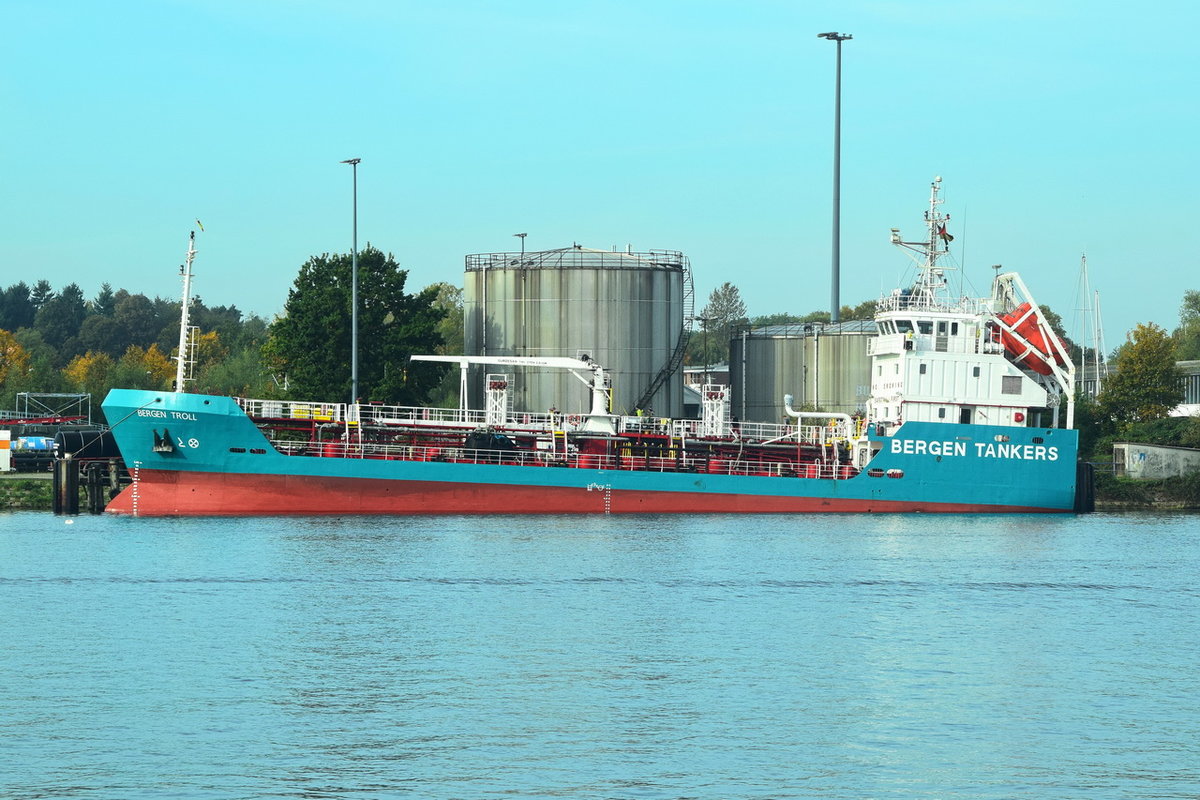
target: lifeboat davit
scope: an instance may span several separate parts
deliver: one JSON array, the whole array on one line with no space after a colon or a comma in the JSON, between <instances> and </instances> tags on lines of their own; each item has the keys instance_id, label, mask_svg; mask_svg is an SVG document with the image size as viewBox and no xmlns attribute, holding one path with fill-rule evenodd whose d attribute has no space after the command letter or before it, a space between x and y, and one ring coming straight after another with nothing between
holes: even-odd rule
<instances>
[{"instance_id":1,"label":"lifeboat davit","mask_svg":"<svg viewBox=\"0 0 1200 800\"><path fill-rule=\"evenodd\" d=\"M1026 367L1042 375L1050 375L1052 371L1051 361L1056 362L1061 365L1066 363L1061 355L1055 351L1047 340L1038 324L1037 314L1032 313L1031 303L1025 302L1006 314L999 315L999 319L1014 330L1017 335L1001 329L1001 340L1006 352L1017 365Z\"/></svg>"}]
</instances>

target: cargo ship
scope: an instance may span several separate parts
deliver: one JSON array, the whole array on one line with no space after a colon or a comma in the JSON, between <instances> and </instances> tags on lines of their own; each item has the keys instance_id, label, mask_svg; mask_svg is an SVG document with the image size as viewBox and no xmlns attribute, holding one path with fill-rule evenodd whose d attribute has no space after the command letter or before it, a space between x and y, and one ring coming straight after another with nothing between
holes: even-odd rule
<instances>
[{"instance_id":1,"label":"cargo ship","mask_svg":"<svg viewBox=\"0 0 1200 800\"><path fill-rule=\"evenodd\" d=\"M998 273L987 298L952 297L942 262L952 238L940 209L939 178L932 183L923 239L906 243L893 228L891 242L911 252L916 270L912 283L878 300L875 335L869 342L871 394L860 414L798 409L785 397L786 421L777 424L732 419L726 385L705 384L699 420L612 414L607 370L588 356L544 358L480 356L414 356L459 365L465 380L470 368L486 370L484 409L411 407L372 404L262 400L166 391L112 390L102 405L132 480L105 510L132 515L277 515L890 512L1006 513L1071 512L1078 509L1077 432L1072 429L1074 365L1018 273ZM587 385L586 411L575 414L513 410L507 366L567 370Z\"/></svg>"}]
</instances>

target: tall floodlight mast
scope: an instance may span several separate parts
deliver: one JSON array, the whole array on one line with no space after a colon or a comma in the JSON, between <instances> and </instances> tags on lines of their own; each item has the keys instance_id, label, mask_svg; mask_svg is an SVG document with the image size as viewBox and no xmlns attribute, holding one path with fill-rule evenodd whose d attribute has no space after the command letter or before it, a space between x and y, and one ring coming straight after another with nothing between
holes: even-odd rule
<instances>
[{"instance_id":1,"label":"tall floodlight mast","mask_svg":"<svg viewBox=\"0 0 1200 800\"><path fill-rule=\"evenodd\" d=\"M851 39L853 35L834 32L819 33L817 37L836 42L836 62L834 140L833 193L832 254L831 322L836 323L840 321L840 172L841 108L841 80L842 42Z\"/></svg>"},{"instance_id":2,"label":"tall floodlight mast","mask_svg":"<svg viewBox=\"0 0 1200 800\"><path fill-rule=\"evenodd\" d=\"M358 403L358 312L359 308L358 297L357 234L357 166L360 162L361 158L351 158L340 163L352 165L353 177L352 268L351 293L352 311L351 318L352 328L351 345L352 349L351 360L351 406Z\"/></svg>"}]
</instances>

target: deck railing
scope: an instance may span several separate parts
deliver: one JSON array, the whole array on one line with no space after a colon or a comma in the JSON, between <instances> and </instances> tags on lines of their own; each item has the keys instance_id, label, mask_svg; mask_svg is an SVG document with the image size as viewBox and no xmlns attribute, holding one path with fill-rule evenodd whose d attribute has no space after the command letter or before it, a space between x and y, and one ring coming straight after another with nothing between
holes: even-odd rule
<instances>
[{"instance_id":1,"label":"deck railing","mask_svg":"<svg viewBox=\"0 0 1200 800\"><path fill-rule=\"evenodd\" d=\"M370 426L454 427L468 430L487 426L486 411L479 410L364 404L325 403L234 398L248 416L258 419L309 421ZM624 434L655 434L692 439L701 438L702 421L639 416L617 416L617 432ZM585 429L587 415L560 413L510 412L503 427L533 432L578 431ZM727 422L722 436L735 440L760 441L795 440L797 431L794 425L751 422ZM801 433L807 442L822 443L828 441L833 434L820 426L802 426Z\"/></svg>"},{"instance_id":2,"label":"deck railing","mask_svg":"<svg viewBox=\"0 0 1200 800\"><path fill-rule=\"evenodd\" d=\"M565 453L546 450L521 450L505 451L450 447L342 442L294 442L275 440L270 443L280 452L288 456L342 459L383 460L539 467L557 467L620 471L671 472L783 477L850 478L858 472L849 466L830 463L801 463L683 454L675 456L624 455L614 456L573 452Z\"/></svg>"}]
</instances>

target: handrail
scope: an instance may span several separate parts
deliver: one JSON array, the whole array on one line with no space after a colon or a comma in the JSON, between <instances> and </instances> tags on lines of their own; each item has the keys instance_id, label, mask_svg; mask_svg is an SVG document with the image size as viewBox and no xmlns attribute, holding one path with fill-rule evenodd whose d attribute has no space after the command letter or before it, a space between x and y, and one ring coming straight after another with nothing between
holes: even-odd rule
<instances>
[{"instance_id":1,"label":"handrail","mask_svg":"<svg viewBox=\"0 0 1200 800\"><path fill-rule=\"evenodd\" d=\"M547 450L518 450L506 451L434 446L382 444L335 441L315 442L296 442L272 440L271 444L280 454L297 457L456 463L537 467L562 467L584 469L670 473L675 472L770 477L799 477L841 479L853 477L858 471L847 465L834 463L778 461L686 455L676 456L612 456L573 452L567 455Z\"/></svg>"}]
</instances>

